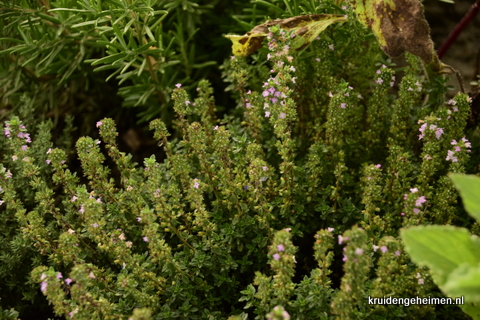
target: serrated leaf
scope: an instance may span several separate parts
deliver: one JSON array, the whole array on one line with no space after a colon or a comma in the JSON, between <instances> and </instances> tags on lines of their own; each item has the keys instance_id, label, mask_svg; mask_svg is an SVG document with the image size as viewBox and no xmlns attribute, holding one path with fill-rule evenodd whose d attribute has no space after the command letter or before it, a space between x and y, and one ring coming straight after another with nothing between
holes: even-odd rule
<instances>
[{"instance_id":1,"label":"serrated leaf","mask_svg":"<svg viewBox=\"0 0 480 320\"><path fill-rule=\"evenodd\" d=\"M452 298L462 297L465 301L465 304L459 305L461 309L475 320L480 320L480 266L471 266L467 264L463 264L451 273L446 283L440 288Z\"/></svg>"},{"instance_id":2,"label":"serrated leaf","mask_svg":"<svg viewBox=\"0 0 480 320\"><path fill-rule=\"evenodd\" d=\"M465 175L452 173L448 175L453 182L456 188L460 194L466 211L480 223L480 178L474 175Z\"/></svg>"},{"instance_id":3,"label":"serrated leaf","mask_svg":"<svg viewBox=\"0 0 480 320\"><path fill-rule=\"evenodd\" d=\"M450 273L464 263L473 266L477 265L480 260L480 246L478 241L473 241L467 229L450 226L417 226L401 230L400 232L406 251L417 265L422 266L427 266L432 272L432 276L437 285L442 286L446 281Z\"/></svg>"},{"instance_id":4,"label":"serrated leaf","mask_svg":"<svg viewBox=\"0 0 480 320\"><path fill-rule=\"evenodd\" d=\"M316 14L306 15L298 16L286 19L279 19L268 21L255 27L249 32L244 35L225 35L233 42L232 51L234 55L244 57L252 54L262 47L263 38L268 35L270 27L277 26L288 31L294 29L296 36L292 42L291 49L297 50L301 50L314 40L316 37L330 25L336 22L344 21L347 19L342 15Z\"/></svg>"},{"instance_id":5,"label":"serrated leaf","mask_svg":"<svg viewBox=\"0 0 480 320\"><path fill-rule=\"evenodd\" d=\"M467 301L472 302L480 302L480 265L472 266L468 264L462 264L457 268L450 274L446 283L441 288L451 296L464 296Z\"/></svg>"}]
</instances>

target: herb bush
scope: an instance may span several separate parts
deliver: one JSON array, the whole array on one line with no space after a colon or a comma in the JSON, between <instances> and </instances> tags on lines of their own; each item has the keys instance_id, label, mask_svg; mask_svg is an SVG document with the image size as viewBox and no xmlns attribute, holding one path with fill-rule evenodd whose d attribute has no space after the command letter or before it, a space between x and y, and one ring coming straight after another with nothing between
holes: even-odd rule
<instances>
[{"instance_id":1,"label":"herb bush","mask_svg":"<svg viewBox=\"0 0 480 320\"><path fill-rule=\"evenodd\" d=\"M448 100L445 76L434 74L415 56L407 54L408 66L398 67L384 55L374 37L355 18L352 9L327 2L310 10L307 0L302 13L346 13L347 22L329 27L306 49L298 53L289 51L294 32L272 27L264 48L250 58L228 58L222 69L237 104L233 114L217 119L212 88L207 80L200 80L194 100L179 82L172 94L177 139L171 139L166 123L157 118L149 125L164 153L158 161L154 155L139 165L117 147L115 122L108 118L96 122L101 138L80 137L75 147L82 168L69 167L68 153L51 143L52 121L31 128L34 105L25 97L19 113L6 122L0 144L3 155L0 177L2 247L8 248L1 256L0 274L8 290L2 290L2 318L15 319L22 310L45 307L40 298L44 295L56 315L68 319L226 319L268 318L277 319L380 319L412 318L469 319L458 307L445 305L368 305L368 297L444 297L425 268L416 266L404 251L399 235L400 228L418 225L457 224L478 233L478 227L457 203L458 195L446 173L476 172L477 154L468 152L477 144L474 133L465 129L470 110L470 97L462 92ZM10 291L30 302L22 304L3 293ZM114 165L107 165L106 154ZM14 277L15 272L29 278Z\"/></svg>"}]
</instances>

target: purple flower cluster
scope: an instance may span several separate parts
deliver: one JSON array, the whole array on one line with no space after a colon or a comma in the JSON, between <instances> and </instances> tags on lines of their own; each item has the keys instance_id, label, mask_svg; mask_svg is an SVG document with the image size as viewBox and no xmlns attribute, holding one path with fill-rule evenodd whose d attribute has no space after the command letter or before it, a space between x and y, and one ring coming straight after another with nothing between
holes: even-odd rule
<instances>
[{"instance_id":1,"label":"purple flower cluster","mask_svg":"<svg viewBox=\"0 0 480 320\"><path fill-rule=\"evenodd\" d=\"M383 79L380 75L375 81L376 83L380 85L384 83L384 76ZM376 69L376 74L379 75L383 74L382 73L382 69L388 68L387 67L386 65L382 65L381 67L382 68L377 70ZM395 76L392 76L390 82L390 87L393 87L395 83Z\"/></svg>"},{"instance_id":2,"label":"purple flower cluster","mask_svg":"<svg viewBox=\"0 0 480 320\"><path fill-rule=\"evenodd\" d=\"M436 127L438 126L433 124L429 125L428 123L423 123L423 124L419 129L419 130L421 134L419 134L419 140L422 140L425 136L425 130L428 129L431 131L435 131L435 136L439 141L444 132L444 129L439 127Z\"/></svg>"},{"instance_id":3,"label":"purple flower cluster","mask_svg":"<svg viewBox=\"0 0 480 320\"><path fill-rule=\"evenodd\" d=\"M422 207L423 204L427 202L427 200L425 196L419 196L415 201L415 207L413 210L413 211L415 214L419 214L420 210L419 208ZM410 188L411 194L417 193L419 189L415 188ZM408 198L408 194L404 194L404 200L407 200ZM405 216L405 214L403 211L400 215Z\"/></svg>"},{"instance_id":4,"label":"purple flower cluster","mask_svg":"<svg viewBox=\"0 0 480 320\"><path fill-rule=\"evenodd\" d=\"M446 159L447 161L458 162L458 158L455 154L461 151L462 151L462 146L464 147L467 152L471 152L470 147L471 149L471 144L465 137L463 138L462 138L460 143L455 140L452 140L451 145L455 146L454 147L453 150L448 150Z\"/></svg>"},{"instance_id":5,"label":"purple flower cluster","mask_svg":"<svg viewBox=\"0 0 480 320\"><path fill-rule=\"evenodd\" d=\"M19 125L21 131L17 134L17 137L20 138L25 139L26 144L27 143L31 143L31 141L30 134L23 131L26 131L26 127L23 125ZM11 138L11 129L10 124L9 122L5 122L5 126L4 133L7 138ZM22 150L24 150L25 151L27 146L22 146Z\"/></svg>"},{"instance_id":6,"label":"purple flower cluster","mask_svg":"<svg viewBox=\"0 0 480 320\"><path fill-rule=\"evenodd\" d=\"M279 253L278 252L284 252L285 250L285 248L283 244L278 244L280 245L277 245L277 253L273 254L273 256L274 260L279 261L281 257Z\"/></svg>"},{"instance_id":7,"label":"purple flower cluster","mask_svg":"<svg viewBox=\"0 0 480 320\"><path fill-rule=\"evenodd\" d=\"M388 250L389 249L385 246L380 247L376 245L372 245L372 247L375 252L376 252L379 248L382 253L386 253Z\"/></svg>"},{"instance_id":8,"label":"purple flower cluster","mask_svg":"<svg viewBox=\"0 0 480 320\"><path fill-rule=\"evenodd\" d=\"M268 99L271 104L275 104L279 102L281 106L286 106L286 100L287 96L284 92L277 90L276 86L279 85L278 79L272 78L272 77L266 82L264 82L263 88L265 88L262 94L264 98L268 98ZM264 104L265 113L265 117L270 117L271 113L270 114L269 108L270 106L268 102ZM286 113L282 111L279 115L279 118L282 119L286 118Z\"/></svg>"}]
</instances>

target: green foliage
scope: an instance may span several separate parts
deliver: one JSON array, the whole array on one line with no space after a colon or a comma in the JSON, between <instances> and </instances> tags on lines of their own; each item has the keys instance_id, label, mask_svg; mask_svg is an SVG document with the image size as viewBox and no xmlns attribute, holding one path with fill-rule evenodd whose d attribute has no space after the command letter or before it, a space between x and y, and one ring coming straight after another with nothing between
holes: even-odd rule
<instances>
[{"instance_id":1,"label":"green foliage","mask_svg":"<svg viewBox=\"0 0 480 320\"><path fill-rule=\"evenodd\" d=\"M480 310L478 305L480 301L478 293L480 284L479 269L480 243L477 236L470 235L467 229L450 226L426 226L422 227L411 227L402 231L401 235L406 247L407 252L418 265L429 267L436 284L451 298L464 297L466 304L460 307L474 319L480 319ZM451 178L461 195L466 209L470 215L479 221L480 178L469 175L451 174Z\"/></svg>"},{"instance_id":2,"label":"green foliage","mask_svg":"<svg viewBox=\"0 0 480 320\"><path fill-rule=\"evenodd\" d=\"M436 287L439 269L430 272L410 260L400 239L399 229L436 223L446 230L462 227L476 230L457 201L456 192L446 173L465 173L478 162L465 127L470 110L470 98L462 92L447 100L444 75L427 74L417 56L407 55L408 66L398 67L384 55L374 37L356 20L352 8L339 2L285 1L253 1L249 17L264 13L281 19L304 14L347 14L346 23L330 26L303 51L290 53L291 31L271 27L262 49L248 57L226 59L222 71L236 104L232 113L220 118L210 82L181 76L163 77L170 89L149 79L153 92L140 91L152 100L158 88L171 101L175 117L171 127L166 119L154 119L149 126L162 151L138 164L118 146L116 122L110 118L89 122L99 128L98 136L84 136L75 143L76 163L69 158L69 142L52 139L53 122L34 118L41 96L35 97L36 86L23 96L16 115L7 120L0 141L3 158L0 167L0 200L1 234L0 280L13 290L10 298L2 291L2 308L23 314L27 308L48 308L59 317L78 319L289 319L356 319L439 318L468 319L456 305L370 305L368 297L445 297ZM112 74L130 79L129 98L148 71L149 57L165 58L168 46L161 47L155 29L168 22L171 9L185 10L197 18L199 7L187 1L101 2L83 1L70 5L62 2L49 16L61 16L66 26L89 22L75 27L94 38L97 49L108 48L106 55L92 53L90 62L106 70L96 74L100 82ZM458 285L476 277L476 273L459 265ZM184 21L174 25L179 30L188 30L195 25ZM151 30L154 40L147 32L139 38L136 29ZM165 67L165 75L181 68ZM164 14L162 10L169 11L162 23L155 24ZM463 256L472 265L476 256ZM196 88L196 96L189 95L189 88ZM71 119L65 131L74 130ZM247 16L236 16L238 21L249 20ZM447 259L452 270L458 266ZM178 67L185 62L180 54Z\"/></svg>"}]
</instances>

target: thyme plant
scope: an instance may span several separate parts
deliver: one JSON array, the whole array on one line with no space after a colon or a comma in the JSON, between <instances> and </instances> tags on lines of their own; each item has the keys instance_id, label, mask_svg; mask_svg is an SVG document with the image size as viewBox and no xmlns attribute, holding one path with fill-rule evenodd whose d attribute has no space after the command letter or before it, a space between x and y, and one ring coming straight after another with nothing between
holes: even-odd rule
<instances>
[{"instance_id":1,"label":"thyme plant","mask_svg":"<svg viewBox=\"0 0 480 320\"><path fill-rule=\"evenodd\" d=\"M46 298L56 316L70 319L325 319L468 318L456 305L370 305L367 297L444 297L425 267L416 266L405 253L398 230L414 225L453 224L478 230L457 202L457 194L446 173L475 172L478 155L468 152L479 144L465 128L470 110L470 96L460 92L447 99L446 78L423 68L422 60L407 53L407 66L399 67L383 54L374 37L356 20L351 6L324 2L314 10L335 10L348 16L345 23L327 28L305 51L291 52L290 45L296 33L271 26L263 48L251 58L233 57L223 64L223 72L237 104L233 113L218 119L211 83L200 80L193 98L181 82L174 84L171 97L176 118L173 124L178 138L171 139L172 130L159 118L149 124L162 153L138 164L118 148L116 123L109 117L95 122L100 138L82 137L75 143L80 167L72 167L66 152L51 142L51 121L34 128L16 115L6 121L0 143L3 155L0 167L0 206L2 243L10 249L1 255L0 275L12 287L20 281L9 276L15 269L28 274L25 298L35 302L36 294ZM29 308L1 298L6 319L18 317L15 308ZM30 249L30 259L19 266L18 259Z\"/></svg>"}]
</instances>

